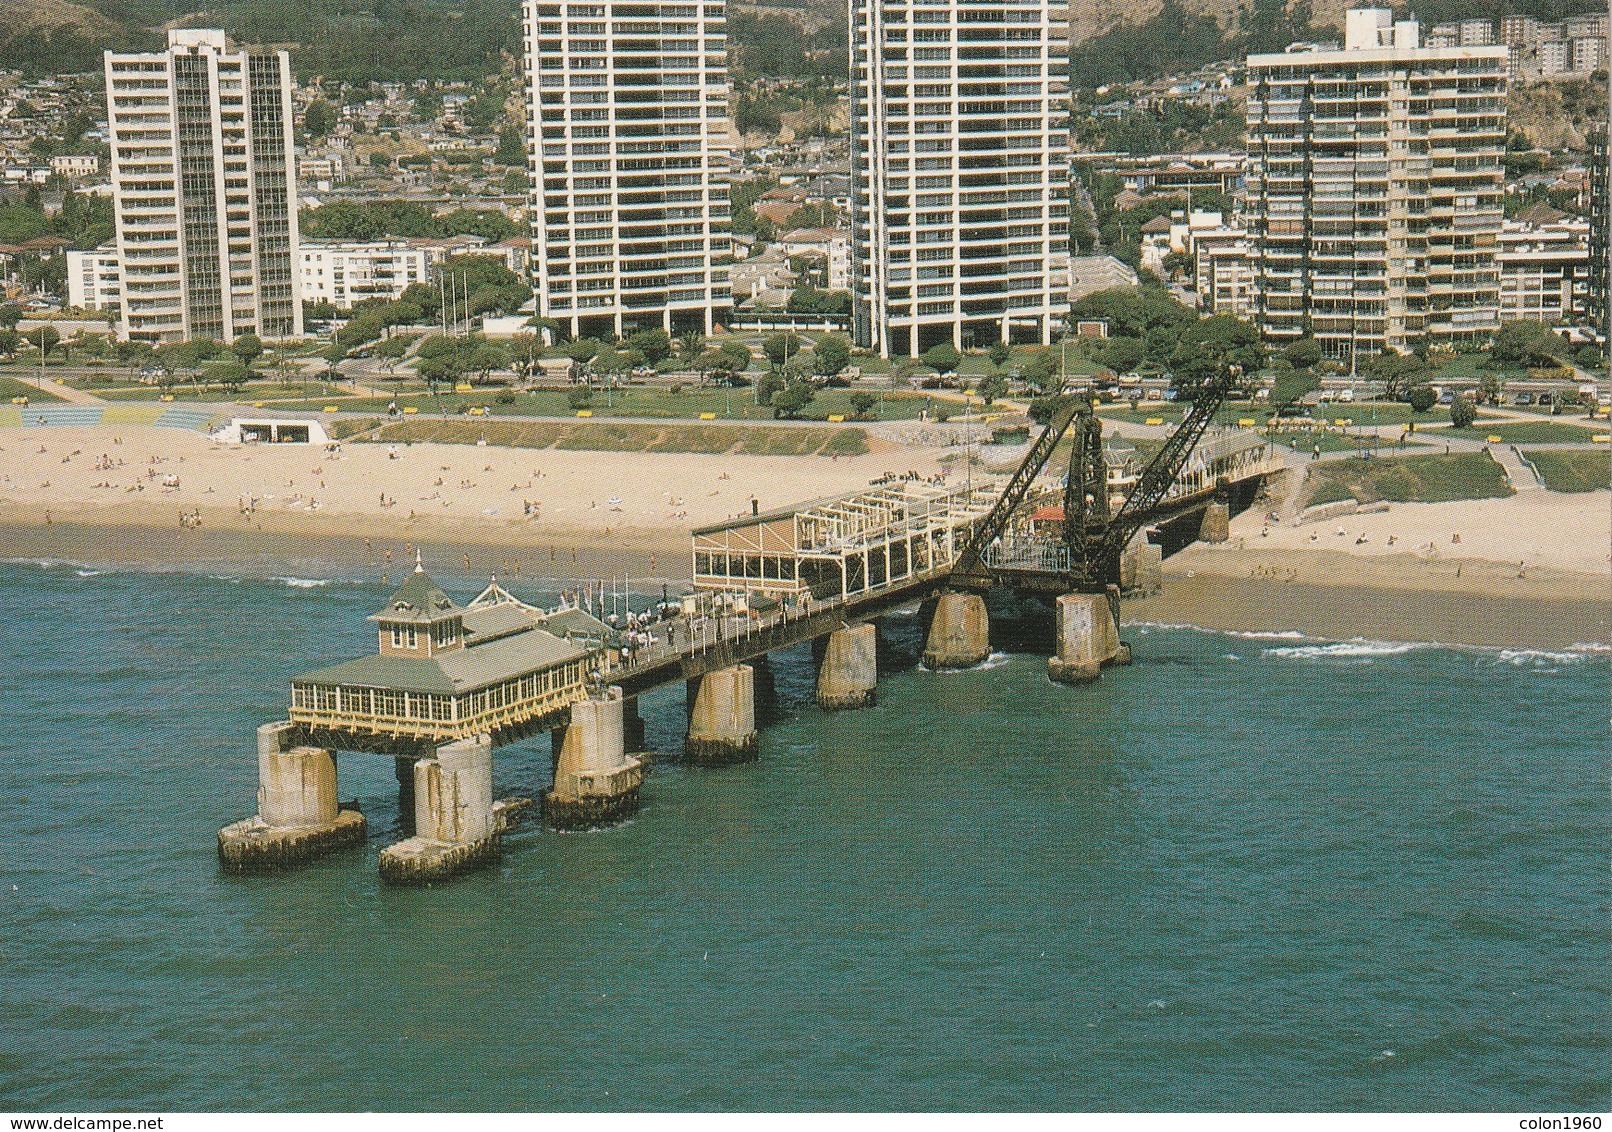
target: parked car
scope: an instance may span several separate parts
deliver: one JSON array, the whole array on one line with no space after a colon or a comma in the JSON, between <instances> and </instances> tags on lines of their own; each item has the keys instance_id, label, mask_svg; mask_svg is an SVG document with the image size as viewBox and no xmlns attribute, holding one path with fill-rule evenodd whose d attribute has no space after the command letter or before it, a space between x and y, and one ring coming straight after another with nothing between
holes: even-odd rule
<instances>
[{"instance_id":1,"label":"parked car","mask_svg":"<svg viewBox=\"0 0 1612 1132\"><path fill-rule=\"evenodd\" d=\"M1516 395L1514 399L1513 404L1517 406L1527 406L1535 404L1535 396L1531 393L1523 392Z\"/></svg>"}]
</instances>

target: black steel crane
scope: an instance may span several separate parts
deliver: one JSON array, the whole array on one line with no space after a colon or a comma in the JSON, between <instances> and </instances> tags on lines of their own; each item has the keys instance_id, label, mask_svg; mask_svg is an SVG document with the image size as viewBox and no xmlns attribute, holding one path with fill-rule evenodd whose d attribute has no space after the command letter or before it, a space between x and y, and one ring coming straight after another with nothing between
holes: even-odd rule
<instances>
[{"instance_id":1,"label":"black steel crane","mask_svg":"<svg viewBox=\"0 0 1612 1132\"><path fill-rule=\"evenodd\" d=\"M1157 518L1166 495L1225 398L1241 384L1242 368L1233 364L1202 386L1184 418L1147 465L1122 507L1110 517L1102 443L1102 423L1085 397L1066 398L1056 410L990 511L977 523L954 568L951 582L962 588L984 589L992 585L992 571L984 562L984 552L1000 536L1062 438L1072 430L1072 447L1064 494L1063 540L1069 551L1068 586L1073 592L1102 593L1120 581L1120 556L1137 530Z\"/></svg>"}]
</instances>

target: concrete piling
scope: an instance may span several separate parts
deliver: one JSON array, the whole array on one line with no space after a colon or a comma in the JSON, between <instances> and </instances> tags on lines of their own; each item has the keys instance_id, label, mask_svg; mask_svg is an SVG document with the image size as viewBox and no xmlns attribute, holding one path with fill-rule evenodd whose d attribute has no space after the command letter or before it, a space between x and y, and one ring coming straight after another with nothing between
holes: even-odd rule
<instances>
[{"instance_id":1,"label":"concrete piling","mask_svg":"<svg viewBox=\"0 0 1612 1132\"><path fill-rule=\"evenodd\" d=\"M1228 503L1213 501L1206 506L1200 526L1199 539L1206 543L1226 543L1229 539L1229 528L1230 512Z\"/></svg>"},{"instance_id":2,"label":"concrete piling","mask_svg":"<svg viewBox=\"0 0 1612 1132\"><path fill-rule=\"evenodd\" d=\"M265 871L295 866L336 851L363 843L368 828L364 816L355 809L341 810L337 801L337 777L334 753L327 749L294 743L295 727L288 720L261 726L257 733L259 777L258 814L220 830L217 849L222 868L232 872Z\"/></svg>"},{"instance_id":3,"label":"concrete piling","mask_svg":"<svg viewBox=\"0 0 1612 1132\"><path fill-rule=\"evenodd\" d=\"M1089 683L1097 679L1103 667L1119 660L1122 647L1118 637L1118 626L1111 597L1107 594L1070 593L1058 597L1056 605L1057 653L1049 659L1049 675L1054 681L1071 684ZM1126 663L1129 658L1129 649L1125 648Z\"/></svg>"},{"instance_id":4,"label":"concrete piling","mask_svg":"<svg viewBox=\"0 0 1612 1132\"><path fill-rule=\"evenodd\" d=\"M876 702L877 674L877 629L872 623L859 623L832 632L827 638L817 682L817 703L825 709L847 709L871 705Z\"/></svg>"},{"instance_id":5,"label":"concrete piling","mask_svg":"<svg viewBox=\"0 0 1612 1132\"><path fill-rule=\"evenodd\" d=\"M753 670L752 682L755 718L758 727L767 726L779 718L780 713L775 676L768 657L763 655L748 661Z\"/></svg>"},{"instance_id":6,"label":"concrete piling","mask_svg":"<svg viewBox=\"0 0 1612 1132\"><path fill-rule=\"evenodd\" d=\"M1162 572L1162 547L1146 542L1144 536L1139 535L1123 553L1120 560L1120 585L1122 592L1128 595L1151 595L1159 592L1163 589Z\"/></svg>"},{"instance_id":7,"label":"concrete piling","mask_svg":"<svg viewBox=\"0 0 1612 1132\"><path fill-rule=\"evenodd\" d=\"M396 777L398 786L400 824L405 834L412 835L416 832L415 819L415 759L411 756L396 756L394 760Z\"/></svg>"},{"instance_id":8,"label":"concrete piling","mask_svg":"<svg viewBox=\"0 0 1612 1132\"><path fill-rule=\"evenodd\" d=\"M711 672L689 683L689 726L684 751L688 761L700 765L728 765L755 759L758 754L755 703L755 673L752 665L743 664Z\"/></svg>"},{"instance_id":9,"label":"concrete piling","mask_svg":"<svg viewBox=\"0 0 1612 1132\"><path fill-rule=\"evenodd\" d=\"M561 829L589 828L619 820L638 810L640 788L648 772L647 762L626 752L623 695L620 687L611 687L604 692L572 705L570 722L564 728L552 788L543 795L543 815L550 826Z\"/></svg>"},{"instance_id":10,"label":"concrete piling","mask_svg":"<svg viewBox=\"0 0 1612 1132\"><path fill-rule=\"evenodd\" d=\"M500 827L492 794L492 738L486 734L466 738L438 747L434 756L414 763L414 835L380 852L379 873L385 882L396 885L424 885L462 873L497 858L500 847Z\"/></svg>"},{"instance_id":11,"label":"concrete piling","mask_svg":"<svg viewBox=\"0 0 1612 1132\"><path fill-rule=\"evenodd\" d=\"M923 655L923 664L932 670L968 668L983 662L989 655L989 619L983 597L979 594L947 590L940 594L935 605Z\"/></svg>"},{"instance_id":12,"label":"concrete piling","mask_svg":"<svg viewBox=\"0 0 1612 1132\"><path fill-rule=\"evenodd\" d=\"M646 750L646 723L639 711L637 696L623 699L623 740L624 750L628 752L640 752Z\"/></svg>"}]
</instances>

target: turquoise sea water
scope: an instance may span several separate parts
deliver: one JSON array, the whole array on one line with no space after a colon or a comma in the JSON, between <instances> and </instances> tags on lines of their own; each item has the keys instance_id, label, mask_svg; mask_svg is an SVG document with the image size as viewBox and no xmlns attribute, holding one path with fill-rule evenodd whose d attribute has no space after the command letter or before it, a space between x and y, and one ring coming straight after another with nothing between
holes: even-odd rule
<instances>
[{"instance_id":1,"label":"turquoise sea water","mask_svg":"<svg viewBox=\"0 0 1612 1132\"><path fill-rule=\"evenodd\" d=\"M657 765L636 820L606 833L513 835L499 867L432 891L385 890L375 874L378 848L400 836L391 760L344 754L340 788L371 815L369 847L288 875L232 879L216 869L215 831L254 810L253 728L281 715L291 674L373 646L366 615L385 598L380 587L0 566L0 1109L1604 1109L1609 1102L1607 657L1324 643L1131 626L1137 663L1084 690L1050 685L1042 655L1000 654L980 670L939 676L909 667L919 643L916 617L887 619L888 668L875 709L828 715L812 707L809 649L774 656L784 716L762 734L759 763L716 771ZM498 754L498 792L533 794L547 782L548 742L542 738ZM675 754L684 724L681 687L645 697L651 745Z\"/></svg>"}]
</instances>

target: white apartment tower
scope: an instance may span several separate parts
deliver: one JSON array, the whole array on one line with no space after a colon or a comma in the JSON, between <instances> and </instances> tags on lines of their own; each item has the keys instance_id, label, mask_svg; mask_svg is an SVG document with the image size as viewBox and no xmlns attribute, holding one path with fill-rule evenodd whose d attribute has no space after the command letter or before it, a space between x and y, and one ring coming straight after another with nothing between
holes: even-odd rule
<instances>
[{"instance_id":1,"label":"white apartment tower","mask_svg":"<svg viewBox=\"0 0 1612 1132\"><path fill-rule=\"evenodd\" d=\"M850 5L853 281L856 342L883 354L917 356L933 345L948 341L959 348L1019 338L1049 343L1056 323L1068 310L1067 8L1045 0L868 0Z\"/></svg>"},{"instance_id":2,"label":"white apartment tower","mask_svg":"<svg viewBox=\"0 0 1612 1132\"><path fill-rule=\"evenodd\" d=\"M303 327L297 275L297 225L293 160L292 81L288 53L233 49L219 30L174 30L164 52L104 55L117 247L122 277L120 337L162 342L210 337L227 343L248 332L270 340L301 337Z\"/></svg>"},{"instance_id":3,"label":"white apartment tower","mask_svg":"<svg viewBox=\"0 0 1612 1132\"><path fill-rule=\"evenodd\" d=\"M728 281L730 217L726 177L728 96L724 4L526 0L524 12L529 88L529 149L532 177L533 279L541 315L561 321L576 335L621 333L658 325L674 335L690 329L710 332L733 304Z\"/></svg>"},{"instance_id":4,"label":"white apartment tower","mask_svg":"<svg viewBox=\"0 0 1612 1132\"><path fill-rule=\"evenodd\" d=\"M1312 334L1333 358L1388 349L1409 351L1424 334L1434 344L1481 343L1498 328L1499 272L1495 258L1501 228L1508 58L1505 46L1423 48L1415 21L1394 22L1386 9L1349 10L1342 49L1295 48L1248 58L1246 223L1257 293L1255 315L1266 337L1277 344Z\"/></svg>"}]
</instances>

